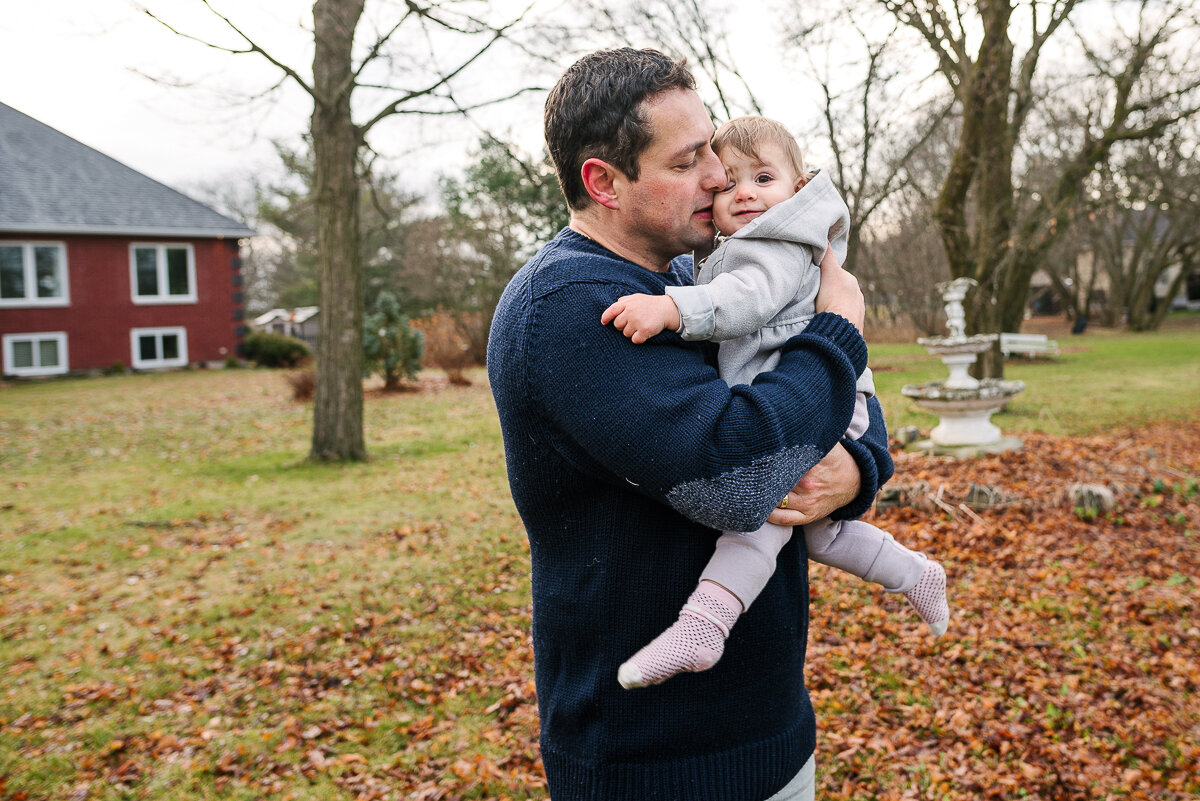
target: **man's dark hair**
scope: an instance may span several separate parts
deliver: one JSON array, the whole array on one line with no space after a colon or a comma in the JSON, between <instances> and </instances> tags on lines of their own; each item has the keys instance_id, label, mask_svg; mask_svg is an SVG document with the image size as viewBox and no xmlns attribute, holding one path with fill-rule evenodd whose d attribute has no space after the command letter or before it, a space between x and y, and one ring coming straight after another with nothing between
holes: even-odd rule
<instances>
[{"instance_id":1,"label":"man's dark hair","mask_svg":"<svg viewBox=\"0 0 1200 801\"><path fill-rule=\"evenodd\" d=\"M580 59L565 72L547 98L544 121L546 142L557 172L559 183L569 207L578 210L585 208L589 198L580 176L582 164L590 158L598 158L615 166L632 180L638 179L638 158L651 141L653 132L641 111L642 101L661 92L674 89L695 89L695 80L684 64L654 50L621 48L594 52Z\"/></svg>"}]
</instances>

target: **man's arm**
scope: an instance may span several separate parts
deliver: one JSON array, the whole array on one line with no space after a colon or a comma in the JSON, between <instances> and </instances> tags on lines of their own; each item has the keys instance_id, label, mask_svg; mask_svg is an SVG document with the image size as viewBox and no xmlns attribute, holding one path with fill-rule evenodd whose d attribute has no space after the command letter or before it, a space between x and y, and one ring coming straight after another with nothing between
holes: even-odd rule
<instances>
[{"instance_id":1,"label":"man's arm","mask_svg":"<svg viewBox=\"0 0 1200 801\"><path fill-rule=\"evenodd\" d=\"M626 288L600 282L571 284L538 301L535 330L537 340L529 349L530 386L551 425L567 436L567 445L556 445L562 457L599 480L612 481L658 498L684 515L713 528L750 531L759 527L786 492L836 445L845 432L853 411L855 378L866 365L866 345L844 318L819 313L805 331L784 345L778 369L759 376L752 385L728 386L704 359L702 348L667 333L637 346L610 327L579 322L596 319Z\"/></svg>"}]
</instances>

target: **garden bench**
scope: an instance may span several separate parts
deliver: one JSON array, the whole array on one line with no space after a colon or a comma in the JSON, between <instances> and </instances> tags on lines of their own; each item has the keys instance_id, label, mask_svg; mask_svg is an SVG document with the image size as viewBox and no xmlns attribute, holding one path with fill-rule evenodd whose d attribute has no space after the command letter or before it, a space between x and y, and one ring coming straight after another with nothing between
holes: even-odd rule
<instances>
[{"instance_id":1,"label":"garden bench","mask_svg":"<svg viewBox=\"0 0 1200 801\"><path fill-rule=\"evenodd\" d=\"M1057 341L1051 340L1046 335L1036 334L1000 333L1000 348L1005 357L1009 357L1016 353L1027 357L1044 356L1056 356L1060 353Z\"/></svg>"}]
</instances>

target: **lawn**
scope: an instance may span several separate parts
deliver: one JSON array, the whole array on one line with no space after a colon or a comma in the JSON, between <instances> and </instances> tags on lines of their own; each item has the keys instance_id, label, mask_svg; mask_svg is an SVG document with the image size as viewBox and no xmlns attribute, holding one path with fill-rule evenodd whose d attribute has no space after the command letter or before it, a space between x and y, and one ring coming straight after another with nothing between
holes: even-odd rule
<instances>
[{"instance_id":1,"label":"lawn","mask_svg":"<svg viewBox=\"0 0 1200 801\"><path fill-rule=\"evenodd\" d=\"M424 375L421 391L369 397L365 413L370 462L346 466L307 464L312 407L293 402L281 372L229 370L14 383L0 387L0 770L0 799L544 799L529 646L528 547L507 491L497 422L482 371L466 389ZM897 485L928 485L914 505L880 511L875 519L911 545L937 554L949 567L955 618L950 636L930 641L901 602L819 566L812 568L813 617L808 681L819 715L820 798L1191 798L1200 792L1200 722L1197 609L1200 577L1200 333L1065 338L1060 360L1011 363L1009 374L1029 386L995 422L1027 440L1022 452L968 462L898 453ZM942 364L915 346L880 345L871 352L890 426L936 422L898 394L900 385L943 376ZM1095 516L1072 507L1065 488L1074 481L1102 482L1118 490L1116 509ZM1002 490L1001 505L985 510L965 503L972 483Z\"/></svg>"}]
</instances>

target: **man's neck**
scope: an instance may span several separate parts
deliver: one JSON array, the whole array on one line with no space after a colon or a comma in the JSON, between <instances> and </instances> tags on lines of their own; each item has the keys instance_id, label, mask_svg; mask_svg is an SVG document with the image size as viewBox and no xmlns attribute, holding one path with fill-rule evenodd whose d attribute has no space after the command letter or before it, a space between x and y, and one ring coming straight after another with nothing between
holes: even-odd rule
<instances>
[{"instance_id":1,"label":"man's neck","mask_svg":"<svg viewBox=\"0 0 1200 801\"><path fill-rule=\"evenodd\" d=\"M670 267L670 259L663 263L660 258L646 252L645 248L638 243L620 235L587 216L572 212L569 227L573 230L619 256L637 265L654 272L667 272Z\"/></svg>"}]
</instances>

